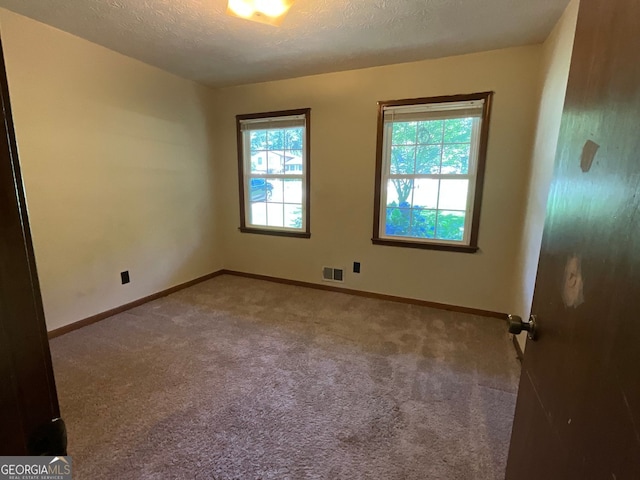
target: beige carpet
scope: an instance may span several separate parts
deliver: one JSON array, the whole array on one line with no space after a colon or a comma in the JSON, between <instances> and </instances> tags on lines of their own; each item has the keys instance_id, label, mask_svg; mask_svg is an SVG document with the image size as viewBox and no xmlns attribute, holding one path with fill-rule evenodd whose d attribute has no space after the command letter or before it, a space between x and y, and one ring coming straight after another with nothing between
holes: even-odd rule
<instances>
[{"instance_id":1,"label":"beige carpet","mask_svg":"<svg viewBox=\"0 0 640 480\"><path fill-rule=\"evenodd\" d=\"M62 412L67 423L75 480L122 479L503 479L515 401L519 369L504 321L224 275L53 340L51 345Z\"/></svg>"}]
</instances>

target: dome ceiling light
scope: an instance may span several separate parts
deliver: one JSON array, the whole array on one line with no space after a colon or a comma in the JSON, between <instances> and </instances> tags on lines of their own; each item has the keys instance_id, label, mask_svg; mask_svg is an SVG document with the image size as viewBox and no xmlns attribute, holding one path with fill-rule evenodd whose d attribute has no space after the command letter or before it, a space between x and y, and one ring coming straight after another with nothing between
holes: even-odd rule
<instances>
[{"instance_id":1,"label":"dome ceiling light","mask_svg":"<svg viewBox=\"0 0 640 480\"><path fill-rule=\"evenodd\" d=\"M276 26L280 25L286 14L294 2L294 0L228 0L227 14L241 18L257 22Z\"/></svg>"}]
</instances>

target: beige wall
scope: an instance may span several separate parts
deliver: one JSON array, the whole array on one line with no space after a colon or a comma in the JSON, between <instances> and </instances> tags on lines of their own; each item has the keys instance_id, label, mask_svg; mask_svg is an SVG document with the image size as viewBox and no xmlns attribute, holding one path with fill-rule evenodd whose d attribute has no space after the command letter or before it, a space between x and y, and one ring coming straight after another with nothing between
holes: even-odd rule
<instances>
[{"instance_id":1,"label":"beige wall","mask_svg":"<svg viewBox=\"0 0 640 480\"><path fill-rule=\"evenodd\" d=\"M0 22L21 164L25 181L30 218L48 328L54 329L222 268L216 230L211 135L211 90L0 8ZM119 273L129 269L133 283L121 286Z\"/></svg>"},{"instance_id":2,"label":"beige wall","mask_svg":"<svg viewBox=\"0 0 640 480\"><path fill-rule=\"evenodd\" d=\"M575 0L544 46L522 47L455 57L243 86L214 91L0 8L0 19L21 163L23 168L48 328L54 329L222 268L319 283L322 265L346 268L344 287L489 310L528 313L551 169L549 159L557 138L577 8ZM464 254L371 245L372 229L377 101L395 99L485 91L495 90L478 254ZM239 234L235 114L312 107L311 176L311 240ZM118 272L131 271L132 284L121 287ZM537 113L539 117L534 166L530 165ZM351 274L352 261L362 262L362 274ZM539 112L541 74L545 80Z\"/></svg>"},{"instance_id":3,"label":"beige wall","mask_svg":"<svg viewBox=\"0 0 640 480\"><path fill-rule=\"evenodd\" d=\"M229 88L217 92L219 126L215 135L222 228L224 232L225 268L322 284L321 267L325 265L346 268L344 287L502 312L514 310L514 281L525 200L524 194L531 153L539 93L540 45L462 56ZM495 90L494 107L491 122L484 197L479 239L480 251L477 255L371 245L373 210L377 101L395 99L477 92ZM311 106L311 240L294 239L239 233L235 115L240 114ZM362 274L351 274L352 261L362 262Z\"/></svg>"},{"instance_id":4,"label":"beige wall","mask_svg":"<svg viewBox=\"0 0 640 480\"><path fill-rule=\"evenodd\" d=\"M517 305L514 311L526 319L530 315L545 218L547 201L552 175L568 78L579 4L579 0L573 0L543 46L542 75L542 88L532 163L528 178L525 220L519 258L517 264L516 281L518 288L516 295ZM519 338L523 349L526 336L522 333Z\"/></svg>"}]
</instances>

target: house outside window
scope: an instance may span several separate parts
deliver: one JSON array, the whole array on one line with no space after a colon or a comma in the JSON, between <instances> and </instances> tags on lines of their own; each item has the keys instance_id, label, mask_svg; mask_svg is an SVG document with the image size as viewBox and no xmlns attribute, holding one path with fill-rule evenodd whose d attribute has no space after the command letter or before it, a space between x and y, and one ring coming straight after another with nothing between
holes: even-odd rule
<instances>
[{"instance_id":1,"label":"house outside window","mask_svg":"<svg viewBox=\"0 0 640 480\"><path fill-rule=\"evenodd\" d=\"M309 216L309 171L310 109L295 110L241 115L236 116L237 126L241 224L240 230L244 232L310 238Z\"/></svg>"},{"instance_id":2,"label":"house outside window","mask_svg":"<svg viewBox=\"0 0 640 480\"><path fill-rule=\"evenodd\" d=\"M474 94L379 102L378 135L376 175L376 190L373 239L373 244L458 251L473 253L478 250L478 234L492 92Z\"/></svg>"}]
</instances>

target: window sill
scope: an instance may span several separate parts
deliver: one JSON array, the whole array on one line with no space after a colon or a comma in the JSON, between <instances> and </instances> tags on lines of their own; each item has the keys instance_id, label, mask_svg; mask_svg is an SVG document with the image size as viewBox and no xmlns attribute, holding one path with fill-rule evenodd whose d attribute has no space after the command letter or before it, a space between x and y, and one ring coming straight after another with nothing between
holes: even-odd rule
<instances>
[{"instance_id":1,"label":"window sill","mask_svg":"<svg viewBox=\"0 0 640 480\"><path fill-rule=\"evenodd\" d=\"M446 251L465 253L476 253L480 248L476 246L458 245L431 243L427 243L415 241L372 238L372 243L375 245L379 245L399 247L422 249Z\"/></svg>"},{"instance_id":2,"label":"window sill","mask_svg":"<svg viewBox=\"0 0 640 480\"><path fill-rule=\"evenodd\" d=\"M242 233L246 233L264 235L278 236L282 237L299 238L310 238L311 236L310 232L291 232L285 231L254 228L240 227L239 229Z\"/></svg>"}]
</instances>

